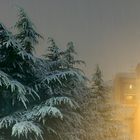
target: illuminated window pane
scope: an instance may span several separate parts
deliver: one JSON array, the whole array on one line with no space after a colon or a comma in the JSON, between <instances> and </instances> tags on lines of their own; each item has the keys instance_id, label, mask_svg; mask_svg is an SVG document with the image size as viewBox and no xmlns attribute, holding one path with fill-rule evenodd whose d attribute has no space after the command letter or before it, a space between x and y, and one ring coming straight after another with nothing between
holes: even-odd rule
<instances>
[{"instance_id":1,"label":"illuminated window pane","mask_svg":"<svg viewBox=\"0 0 140 140\"><path fill-rule=\"evenodd\" d=\"M129 89L132 89L133 87L131 83L129 86Z\"/></svg>"},{"instance_id":2,"label":"illuminated window pane","mask_svg":"<svg viewBox=\"0 0 140 140\"><path fill-rule=\"evenodd\" d=\"M126 96L127 101L128 100L132 100L133 98L133 96L129 95L130 96Z\"/></svg>"}]
</instances>

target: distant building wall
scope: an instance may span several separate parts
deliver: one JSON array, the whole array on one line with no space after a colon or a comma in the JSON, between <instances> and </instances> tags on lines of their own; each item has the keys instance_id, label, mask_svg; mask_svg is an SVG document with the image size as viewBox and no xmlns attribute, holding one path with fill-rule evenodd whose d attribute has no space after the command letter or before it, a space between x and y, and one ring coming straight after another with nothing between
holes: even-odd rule
<instances>
[{"instance_id":1,"label":"distant building wall","mask_svg":"<svg viewBox=\"0 0 140 140\"><path fill-rule=\"evenodd\" d=\"M114 80L114 96L116 101L123 104L134 104L136 101L137 90L136 86L137 84L136 75L132 73L119 73L121 74L117 74Z\"/></svg>"}]
</instances>

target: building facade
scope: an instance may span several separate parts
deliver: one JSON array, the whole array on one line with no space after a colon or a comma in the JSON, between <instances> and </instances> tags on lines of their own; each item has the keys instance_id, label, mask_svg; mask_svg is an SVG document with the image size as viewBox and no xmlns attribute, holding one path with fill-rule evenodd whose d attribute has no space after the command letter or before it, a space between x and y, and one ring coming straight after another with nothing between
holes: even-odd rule
<instances>
[{"instance_id":1,"label":"building facade","mask_svg":"<svg viewBox=\"0 0 140 140\"><path fill-rule=\"evenodd\" d=\"M136 104L139 100L140 102L140 64L138 64L136 68L136 69L135 73L119 73L115 76L114 83L114 96L117 102L124 104Z\"/></svg>"}]
</instances>

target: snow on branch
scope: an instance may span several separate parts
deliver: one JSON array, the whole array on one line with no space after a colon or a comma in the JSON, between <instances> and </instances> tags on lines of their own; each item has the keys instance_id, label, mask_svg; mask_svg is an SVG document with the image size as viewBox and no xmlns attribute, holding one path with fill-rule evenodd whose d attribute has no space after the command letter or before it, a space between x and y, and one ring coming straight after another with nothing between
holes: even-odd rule
<instances>
[{"instance_id":1,"label":"snow on branch","mask_svg":"<svg viewBox=\"0 0 140 140\"><path fill-rule=\"evenodd\" d=\"M18 122L18 117L17 119L16 115L11 115L4 117L0 119L0 129L5 128L11 127L11 126L17 122Z\"/></svg>"},{"instance_id":2,"label":"snow on branch","mask_svg":"<svg viewBox=\"0 0 140 140\"><path fill-rule=\"evenodd\" d=\"M41 130L39 126L36 125L32 122L28 121L25 121L17 123L12 127L12 136L17 136L19 138L22 136L26 136L24 137L28 139L28 134L33 134L36 139L39 138L41 138L43 140L43 136L41 135L43 135L43 131Z\"/></svg>"},{"instance_id":3,"label":"snow on branch","mask_svg":"<svg viewBox=\"0 0 140 140\"><path fill-rule=\"evenodd\" d=\"M48 116L58 118L63 119L63 116L59 109L55 107L44 105L42 106L38 106L34 108L36 111L36 113L34 115L40 119L38 120L43 120L44 122L45 117Z\"/></svg>"},{"instance_id":4,"label":"snow on branch","mask_svg":"<svg viewBox=\"0 0 140 140\"><path fill-rule=\"evenodd\" d=\"M47 105L52 106L64 104L66 104L70 105L71 108L77 108L78 106L78 104L70 99L71 98L65 97L53 97L49 99L46 101L46 103Z\"/></svg>"},{"instance_id":5,"label":"snow on branch","mask_svg":"<svg viewBox=\"0 0 140 140\"><path fill-rule=\"evenodd\" d=\"M29 102L26 96L28 94L32 96L34 99L34 96L37 96L39 99L39 96L32 88L26 87L22 84L16 80L11 80L11 77L2 71L0 71L0 87L5 86L7 90L8 88L12 91L11 92L15 94L18 100L22 102L25 108L27 108L26 102Z\"/></svg>"}]
</instances>

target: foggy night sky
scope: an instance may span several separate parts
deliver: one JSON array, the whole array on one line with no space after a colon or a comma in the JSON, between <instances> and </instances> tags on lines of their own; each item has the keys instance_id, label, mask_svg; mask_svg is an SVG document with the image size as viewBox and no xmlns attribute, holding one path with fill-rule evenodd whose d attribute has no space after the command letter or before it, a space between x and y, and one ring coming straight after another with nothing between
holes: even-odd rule
<instances>
[{"instance_id":1,"label":"foggy night sky","mask_svg":"<svg viewBox=\"0 0 140 140\"><path fill-rule=\"evenodd\" d=\"M105 79L109 80L118 72L132 72L135 68L136 64L140 62L140 0L0 0L0 21L9 27L15 23L17 19L17 14L16 5L21 7L25 9L25 10L36 26L38 31L44 36L45 40L41 41L40 45L37 49L38 54L44 54L47 46L47 37L53 37L60 48L64 48L68 41L73 41L76 45L76 50L78 53L80 58L84 60L87 64L85 71L88 76L94 72L95 65L98 63L101 67L103 71Z\"/></svg>"}]
</instances>

